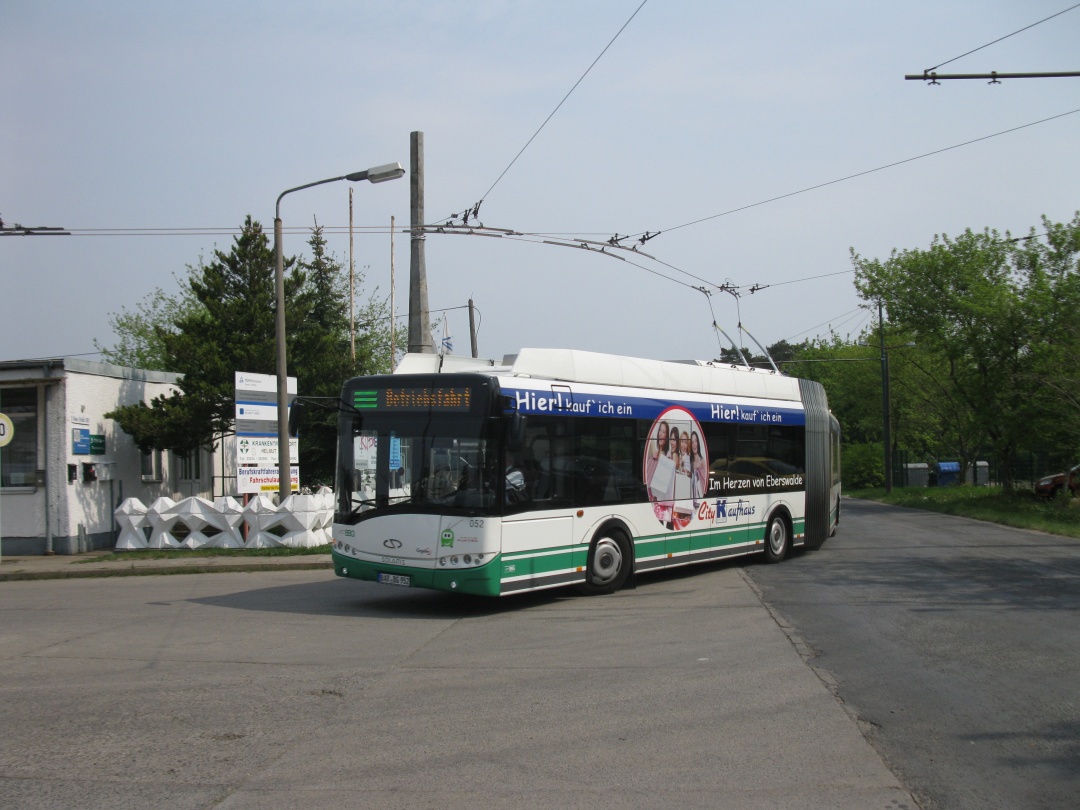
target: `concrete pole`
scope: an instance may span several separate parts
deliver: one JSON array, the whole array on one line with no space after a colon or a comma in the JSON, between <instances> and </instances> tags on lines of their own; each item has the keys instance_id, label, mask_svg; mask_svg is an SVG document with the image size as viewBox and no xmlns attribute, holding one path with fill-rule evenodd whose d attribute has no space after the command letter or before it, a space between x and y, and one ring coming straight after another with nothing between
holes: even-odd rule
<instances>
[{"instance_id":1,"label":"concrete pole","mask_svg":"<svg viewBox=\"0 0 1080 810\"><path fill-rule=\"evenodd\" d=\"M471 354L473 358L478 358L478 351L475 318L475 309L473 299L470 298L468 302L471 346Z\"/></svg>"},{"instance_id":2,"label":"concrete pole","mask_svg":"<svg viewBox=\"0 0 1080 810\"><path fill-rule=\"evenodd\" d=\"M396 323L395 316L396 312L395 289L395 218L392 214L391 219L390 244L390 355L389 368L392 373L395 367L396 351Z\"/></svg>"},{"instance_id":3,"label":"concrete pole","mask_svg":"<svg viewBox=\"0 0 1080 810\"><path fill-rule=\"evenodd\" d=\"M355 363L355 318L354 245L353 214L353 193L354 189L350 186L349 191L349 302L350 324L350 340L351 358Z\"/></svg>"},{"instance_id":4,"label":"concrete pole","mask_svg":"<svg viewBox=\"0 0 1080 810\"><path fill-rule=\"evenodd\" d=\"M430 330L425 255L424 249L425 239L422 229L424 222L424 174L423 133L415 130L410 136L411 243L409 309L408 352L431 353L435 351Z\"/></svg>"}]
</instances>

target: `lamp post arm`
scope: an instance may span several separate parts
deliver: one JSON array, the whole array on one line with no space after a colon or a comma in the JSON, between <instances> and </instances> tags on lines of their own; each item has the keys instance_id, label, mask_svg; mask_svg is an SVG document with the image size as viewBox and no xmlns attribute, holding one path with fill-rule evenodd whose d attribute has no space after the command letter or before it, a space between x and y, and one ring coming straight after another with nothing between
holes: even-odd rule
<instances>
[{"instance_id":1,"label":"lamp post arm","mask_svg":"<svg viewBox=\"0 0 1080 810\"><path fill-rule=\"evenodd\" d=\"M277 199L275 209L275 219L280 219L280 205L283 197L293 192L311 187L341 180L352 177L352 175L344 175L338 177L330 178L306 184L289 189L282 192Z\"/></svg>"},{"instance_id":2,"label":"lamp post arm","mask_svg":"<svg viewBox=\"0 0 1080 810\"><path fill-rule=\"evenodd\" d=\"M287 375L284 264L282 242L282 221L280 215L281 200L287 195L295 191L342 180L353 182L366 180L373 183L378 183L399 178L405 174L404 168L398 162L374 167L361 171L312 182L285 190L278 196L275 206L274 235L275 247L276 351L278 431L279 503L291 494L291 462L289 445Z\"/></svg>"}]
</instances>

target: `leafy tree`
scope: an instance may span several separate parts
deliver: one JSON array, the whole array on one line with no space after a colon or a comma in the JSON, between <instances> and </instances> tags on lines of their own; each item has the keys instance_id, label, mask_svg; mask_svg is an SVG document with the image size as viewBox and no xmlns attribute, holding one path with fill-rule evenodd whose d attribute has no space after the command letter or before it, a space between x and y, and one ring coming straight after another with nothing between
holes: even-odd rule
<instances>
[{"instance_id":1,"label":"leafy tree","mask_svg":"<svg viewBox=\"0 0 1080 810\"><path fill-rule=\"evenodd\" d=\"M340 263L326 252L326 244L321 227L316 225L308 242L312 258L300 262L307 281L295 305L286 312L288 321L295 324L291 329L290 372L296 376L301 397L322 398L323 408L305 408L300 427L300 468L305 480L327 482L332 480L336 450L337 408L343 381L354 376L378 373L389 370L389 314L386 306L370 297L357 317L357 333L353 341L350 335L352 327L347 276ZM361 288L365 277L361 273L354 276L354 288Z\"/></svg>"},{"instance_id":2,"label":"leafy tree","mask_svg":"<svg viewBox=\"0 0 1080 810\"><path fill-rule=\"evenodd\" d=\"M155 323L150 345L160 344L167 370L181 374L179 394L158 397L148 406L141 403L121 407L105 416L116 419L142 449L171 449L186 453L211 443L214 435L231 432L234 416L235 370L272 374L275 369L275 254L260 224L248 216L230 251L214 250L214 261L189 268L187 287L178 298L192 302L186 307L177 302L170 324ZM292 270L291 258L286 283L286 308L294 301L305 280L303 273Z\"/></svg>"},{"instance_id":3,"label":"leafy tree","mask_svg":"<svg viewBox=\"0 0 1080 810\"><path fill-rule=\"evenodd\" d=\"M231 434L234 418L235 371L276 374L276 255L260 224L248 216L230 251L214 251L213 261L192 266L178 296L171 299L159 290L148 304L114 319L122 342L106 356L134 360L145 358L158 368L180 373L179 393L155 399L150 405L123 406L110 414L142 449L171 449L185 453L212 442L215 435ZM386 370L390 350L385 307L371 297L361 312L372 324L357 335L355 362L351 356L348 290L340 264L327 254L321 229L316 226L309 243L313 256L307 260L286 259L285 298L289 373L297 378L301 396L329 398L328 411L307 415L300 437L300 464L305 481L329 481L336 447L336 402L346 377Z\"/></svg>"},{"instance_id":4,"label":"leafy tree","mask_svg":"<svg viewBox=\"0 0 1080 810\"><path fill-rule=\"evenodd\" d=\"M1071 464L1080 456L1080 420L1075 419L1080 407L1080 301L1080 213L1070 223L1053 223L1043 217L1043 232L1018 240L1014 252L1014 261L1019 272L1023 275L1028 292L1025 303L1027 316L1039 321L1040 339L1029 347L1027 385L1030 390L1037 391L1044 408L1035 418L1035 429L1053 464L1060 466Z\"/></svg>"},{"instance_id":5,"label":"leafy tree","mask_svg":"<svg viewBox=\"0 0 1080 810\"><path fill-rule=\"evenodd\" d=\"M942 443L954 447L965 468L987 444L994 453L1003 485L1012 488L1011 472L1020 448L1037 441L1047 422L1057 423L1063 416L1060 402L1076 389L1061 372L1078 348L1072 317L1078 302L1076 260L1080 219L1064 227L1045 223L1051 235L1051 244L1018 247L1014 241L989 229L977 234L968 229L960 237L936 236L928 249L895 250L888 260L864 259L852 251L856 287L865 301L885 304L891 330L912 336L919 348L912 363L920 375L927 405L938 410Z\"/></svg>"},{"instance_id":6,"label":"leafy tree","mask_svg":"<svg viewBox=\"0 0 1080 810\"><path fill-rule=\"evenodd\" d=\"M174 324L177 319L194 313L200 305L189 289L182 286L179 294L171 297L159 287L155 289L145 301L139 303L133 311L123 307L119 313L109 315L109 323L119 340L112 348L104 346L95 338L94 345L106 362L128 367L162 371L169 371L164 339L160 336L159 329L167 333L175 330Z\"/></svg>"},{"instance_id":7,"label":"leafy tree","mask_svg":"<svg viewBox=\"0 0 1080 810\"><path fill-rule=\"evenodd\" d=\"M803 344L797 345L790 344L784 339L767 347L767 351L772 359L778 366L794 357ZM740 347L747 363L753 367L768 369L773 368L765 354L756 354L750 349L746 347ZM719 359L721 362L739 366L743 366L743 361L734 347L720 349Z\"/></svg>"}]
</instances>

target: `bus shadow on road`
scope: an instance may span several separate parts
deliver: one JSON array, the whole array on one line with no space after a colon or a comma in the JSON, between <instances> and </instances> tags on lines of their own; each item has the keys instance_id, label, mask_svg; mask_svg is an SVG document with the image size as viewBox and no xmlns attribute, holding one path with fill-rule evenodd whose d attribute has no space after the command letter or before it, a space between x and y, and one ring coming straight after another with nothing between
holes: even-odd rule
<instances>
[{"instance_id":1,"label":"bus shadow on road","mask_svg":"<svg viewBox=\"0 0 1080 810\"><path fill-rule=\"evenodd\" d=\"M572 601L591 606L597 599L632 598L635 591L647 592L733 568L754 565L760 555L647 572L638 576L628 588L609 595L584 596L571 586L547 590L526 592L503 597L488 597L391 586L356 580L335 579L282 585L190 599L195 604L238 610L308 615L345 616L394 619L473 618L555 607Z\"/></svg>"},{"instance_id":2,"label":"bus shadow on road","mask_svg":"<svg viewBox=\"0 0 1080 810\"><path fill-rule=\"evenodd\" d=\"M399 619L434 619L482 617L552 605L566 600L580 597L571 589L532 592L505 598L493 598L390 586L351 580L314 582L290 584L191 599L191 603L230 609L294 614Z\"/></svg>"}]
</instances>

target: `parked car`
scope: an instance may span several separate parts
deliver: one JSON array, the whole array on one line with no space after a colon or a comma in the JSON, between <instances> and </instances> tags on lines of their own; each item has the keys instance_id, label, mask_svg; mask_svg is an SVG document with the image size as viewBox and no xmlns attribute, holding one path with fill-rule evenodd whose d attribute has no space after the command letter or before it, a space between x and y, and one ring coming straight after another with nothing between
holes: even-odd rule
<instances>
[{"instance_id":1,"label":"parked car","mask_svg":"<svg viewBox=\"0 0 1080 810\"><path fill-rule=\"evenodd\" d=\"M1070 495L1075 497L1080 490L1080 464L1067 471L1042 478L1035 485L1035 492L1039 497L1050 499L1056 497L1059 492L1067 488Z\"/></svg>"}]
</instances>

